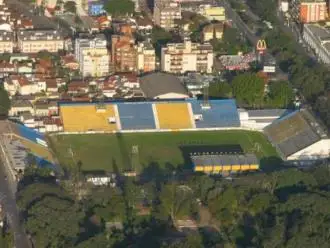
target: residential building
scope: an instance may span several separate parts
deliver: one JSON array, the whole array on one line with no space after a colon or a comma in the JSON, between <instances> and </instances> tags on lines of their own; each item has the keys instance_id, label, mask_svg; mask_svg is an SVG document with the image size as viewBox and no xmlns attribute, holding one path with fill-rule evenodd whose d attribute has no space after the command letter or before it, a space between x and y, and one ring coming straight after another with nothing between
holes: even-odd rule
<instances>
[{"instance_id":1,"label":"residential building","mask_svg":"<svg viewBox=\"0 0 330 248\"><path fill-rule=\"evenodd\" d=\"M209 5L202 5L199 10L199 14L203 15L205 17L210 21L224 21L226 20L225 11L224 7L215 6Z\"/></svg>"},{"instance_id":2,"label":"residential building","mask_svg":"<svg viewBox=\"0 0 330 248\"><path fill-rule=\"evenodd\" d=\"M138 17L137 19L136 17L136 22L137 28L140 32L149 33L152 31L153 25L152 21L146 17Z\"/></svg>"},{"instance_id":3,"label":"residential building","mask_svg":"<svg viewBox=\"0 0 330 248\"><path fill-rule=\"evenodd\" d=\"M104 30L110 27L111 21L110 21L111 19L107 17L109 16L104 15L97 17L97 19L96 20L99 26L100 31L101 30Z\"/></svg>"},{"instance_id":4,"label":"residential building","mask_svg":"<svg viewBox=\"0 0 330 248\"><path fill-rule=\"evenodd\" d=\"M323 21L326 19L327 15L327 9L326 2L323 0L292 0L290 3L290 13L293 18L297 21L304 23L309 23L314 22Z\"/></svg>"},{"instance_id":5,"label":"residential building","mask_svg":"<svg viewBox=\"0 0 330 248\"><path fill-rule=\"evenodd\" d=\"M121 72L130 71L136 71L137 67L136 64L137 66L136 58L137 60L136 49L134 44L134 40L132 36L124 35L114 35L111 37L112 43L111 41L112 60L113 66L114 64L115 71Z\"/></svg>"},{"instance_id":6,"label":"residential building","mask_svg":"<svg viewBox=\"0 0 330 248\"><path fill-rule=\"evenodd\" d=\"M184 43L170 43L163 47L161 53L161 70L166 72L173 73L182 74L186 72L198 72L211 73L213 66L213 60L214 56L213 51L213 47L208 43L203 44L197 43L193 43L189 40L185 40Z\"/></svg>"},{"instance_id":7,"label":"residential building","mask_svg":"<svg viewBox=\"0 0 330 248\"><path fill-rule=\"evenodd\" d=\"M32 114L34 110L32 105L29 100L12 99L11 102L11 107L8 113L9 116L17 116L23 113L28 113Z\"/></svg>"},{"instance_id":8,"label":"residential building","mask_svg":"<svg viewBox=\"0 0 330 248\"><path fill-rule=\"evenodd\" d=\"M141 42L136 46L137 50L137 70L140 72L150 72L155 70L156 59L155 50L155 49L150 42Z\"/></svg>"},{"instance_id":9,"label":"residential building","mask_svg":"<svg viewBox=\"0 0 330 248\"><path fill-rule=\"evenodd\" d=\"M155 0L154 13L154 21L156 25L168 30L174 29L177 25L176 24L176 20L180 20L181 18L181 10L180 3L170 0Z\"/></svg>"},{"instance_id":10,"label":"residential building","mask_svg":"<svg viewBox=\"0 0 330 248\"><path fill-rule=\"evenodd\" d=\"M8 92L9 96L13 96L17 94L24 96L25 95L30 95L38 93L43 91L46 92L46 82L34 82L33 80L29 80L26 76L16 75L12 75L5 80L4 83L5 90Z\"/></svg>"},{"instance_id":11,"label":"residential building","mask_svg":"<svg viewBox=\"0 0 330 248\"><path fill-rule=\"evenodd\" d=\"M65 68L67 68L71 70L78 70L79 68L79 64L75 58L75 56L70 54L62 57L61 58L61 65Z\"/></svg>"},{"instance_id":12,"label":"residential building","mask_svg":"<svg viewBox=\"0 0 330 248\"><path fill-rule=\"evenodd\" d=\"M18 49L23 53L38 53L39 51L46 50L50 52L57 52L64 49L64 40L62 35L56 30L45 30L41 31L37 30L23 30L18 32L17 33L17 39Z\"/></svg>"},{"instance_id":13,"label":"residential building","mask_svg":"<svg viewBox=\"0 0 330 248\"><path fill-rule=\"evenodd\" d=\"M330 33L327 29L316 24L305 24L303 30L303 38L312 50L313 49L319 61L324 63L326 64L330 64Z\"/></svg>"},{"instance_id":14,"label":"residential building","mask_svg":"<svg viewBox=\"0 0 330 248\"><path fill-rule=\"evenodd\" d=\"M3 53L13 53L14 43L14 33L6 31L2 31L1 29L0 34L0 54Z\"/></svg>"},{"instance_id":15,"label":"residential building","mask_svg":"<svg viewBox=\"0 0 330 248\"><path fill-rule=\"evenodd\" d=\"M89 83L84 81L72 81L68 84L67 89L68 87L67 93L72 95L77 94L81 94L88 93L89 89Z\"/></svg>"},{"instance_id":16,"label":"residential building","mask_svg":"<svg viewBox=\"0 0 330 248\"><path fill-rule=\"evenodd\" d=\"M105 12L104 7L104 3L102 1L98 1L96 2L89 2L88 5L88 12L89 16L98 16L104 13Z\"/></svg>"},{"instance_id":17,"label":"residential building","mask_svg":"<svg viewBox=\"0 0 330 248\"><path fill-rule=\"evenodd\" d=\"M109 68L110 56L107 47L107 42L106 38L104 34L99 34L95 35L82 35L75 40L75 57L78 61L80 70L83 76L100 77L105 76L109 74Z\"/></svg>"},{"instance_id":18,"label":"residential building","mask_svg":"<svg viewBox=\"0 0 330 248\"><path fill-rule=\"evenodd\" d=\"M8 76L9 74L13 74L17 72L17 67L16 65L6 61L0 61L0 78L2 78Z\"/></svg>"},{"instance_id":19,"label":"residential building","mask_svg":"<svg viewBox=\"0 0 330 248\"><path fill-rule=\"evenodd\" d=\"M19 75L12 75L4 80L4 87L7 92L8 92L9 96L13 96L17 94L22 95L30 95L42 92L46 92L46 82L37 80L36 81L30 80L25 76Z\"/></svg>"},{"instance_id":20,"label":"residential building","mask_svg":"<svg viewBox=\"0 0 330 248\"><path fill-rule=\"evenodd\" d=\"M223 23L211 23L203 28L202 33L202 38L203 42L207 42L214 39L222 39L223 35L224 26Z\"/></svg>"}]
</instances>

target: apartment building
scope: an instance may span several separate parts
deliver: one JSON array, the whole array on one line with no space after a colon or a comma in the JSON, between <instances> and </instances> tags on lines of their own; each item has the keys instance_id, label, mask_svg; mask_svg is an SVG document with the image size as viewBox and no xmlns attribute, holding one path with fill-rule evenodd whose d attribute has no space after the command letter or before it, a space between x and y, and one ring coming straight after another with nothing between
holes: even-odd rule
<instances>
[{"instance_id":1,"label":"apartment building","mask_svg":"<svg viewBox=\"0 0 330 248\"><path fill-rule=\"evenodd\" d=\"M309 23L323 21L326 19L327 15L327 10L326 1L322 0L292 0L290 3L290 12L292 17L296 20L302 23Z\"/></svg>"},{"instance_id":2,"label":"apartment building","mask_svg":"<svg viewBox=\"0 0 330 248\"><path fill-rule=\"evenodd\" d=\"M4 31L0 31L0 53L13 53L14 43L14 34L12 32Z\"/></svg>"},{"instance_id":3,"label":"apartment building","mask_svg":"<svg viewBox=\"0 0 330 248\"><path fill-rule=\"evenodd\" d=\"M224 7L215 6L209 5L201 5L198 12L205 17L210 21L224 21L226 20L225 11Z\"/></svg>"},{"instance_id":4,"label":"apartment building","mask_svg":"<svg viewBox=\"0 0 330 248\"><path fill-rule=\"evenodd\" d=\"M110 62L110 56L107 47L107 42L106 38L104 34L91 35L87 34L81 34L75 41L75 57L79 64L79 68L83 76L98 77L105 76L109 74Z\"/></svg>"},{"instance_id":5,"label":"apartment building","mask_svg":"<svg viewBox=\"0 0 330 248\"><path fill-rule=\"evenodd\" d=\"M202 37L201 37L203 42L207 42L213 39L222 39L223 35L224 27L223 23L212 23L210 24L205 26L202 31Z\"/></svg>"},{"instance_id":6,"label":"apartment building","mask_svg":"<svg viewBox=\"0 0 330 248\"><path fill-rule=\"evenodd\" d=\"M17 39L18 49L23 53L38 53L39 51L46 50L50 52L57 52L64 49L64 39L62 35L56 30L41 30L43 31L35 30L23 30L17 32Z\"/></svg>"},{"instance_id":7,"label":"apartment building","mask_svg":"<svg viewBox=\"0 0 330 248\"><path fill-rule=\"evenodd\" d=\"M326 64L330 65L330 31L327 29L316 24L305 24L303 30L303 38L305 41L309 46L315 53L319 61Z\"/></svg>"},{"instance_id":8,"label":"apartment building","mask_svg":"<svg viewBox=\"0 0 330 248\"><path fill-rule=\"evenodd\" d=\"M155 25L159 26L167 30L169 30L173 29L177 26L176 21L181 19L181 7L179 2L177 2L170 0L155 0L154 13L154 19Z\"/></svg>"},{"instance_id":9,"label":"apartment building","mask_svg":"<svg viewBox=\"0 0 330 248\"><path fill-rule=\"evenodd\" d=\"M137 52L137 70L140 72L150 72L155 70L156 59L155 50L155 49L150 42L141 42L136 46Z\"/></svg>"},{"instance_id":10,"label":"apartment building","mask_svg":"<svg viewBox=\"0 0 330 248\"><path fill-rule=\"evenodd\" d=\"M30 79L23 75L12 75L4 80L4 87L5 89L8 93L10 97L11 97L17 94L24 96L32 95L38 93L42 92L46 92L47 86L46 87L46 82L42 80L36 80Z\"/></svg>"},{"instance_id":11,"label":"apartment building","mask_svg":"<svg viewBox=\"0 0 330 248\"><path fill-rule=\"evenodd\" d=\"M113 35L111 38L111 48L112 62L116 72L121 72L136 71L137 69L136 64L138 63L136 62L137 56L136 49L134 43L135 41L133 37L128 35Z\"/></svg>"},{"instance_id":12,"label":"apartment building","mask_svg":"<svg viewBox=\"0 0 330 248\"><path fill-rule=\"evenodd\" d=\"M182 74L186 72L196 72L211 73L213 66L213 59L214 55L212 46L208 43L203 44L197 43L193 43L189 40L185 40L184 43L171 43L162 48L161 55L161 67L162 71L171 73Z\"/></svg>"}]
</instances>

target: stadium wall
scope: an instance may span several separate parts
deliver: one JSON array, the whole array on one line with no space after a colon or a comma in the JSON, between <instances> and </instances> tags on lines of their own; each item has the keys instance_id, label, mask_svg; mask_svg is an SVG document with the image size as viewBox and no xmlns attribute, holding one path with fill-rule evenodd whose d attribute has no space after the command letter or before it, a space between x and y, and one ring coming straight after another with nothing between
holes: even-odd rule
<instances>
[{"instance_id":1,"label":"stadium wall","mask_svg":"<svg viewBox=\"0 0 330 248\"><path fill-rule=\"evenodd\" d=\"M43 134L25 126L20 124L16 124L15 122L14 127L18 132L16 134L28 140L43 146L46 147L48 147L44 134Z\"/></svg>"},{"instance_id":2,"label":"stadium wall","mask_svg":"<svg viewBox=\"0 0 330 248\"><path fill-rule=\"evenodd\" d=\"M239 130L254 131L258 131L253 128L241 127L231 127L227 128L206 128L186 129L180 129L174 130L166 129L162 129L156 130L158 129L138 130L128 130L108 131L96 131L76 132L63 132L49 133L49 136L66 135L72 135L93 134L104 134L125 133L141 133L170 132L178 132L183 131L188 132L208 131L222 131Z\"/></svg>"}]
</instances>

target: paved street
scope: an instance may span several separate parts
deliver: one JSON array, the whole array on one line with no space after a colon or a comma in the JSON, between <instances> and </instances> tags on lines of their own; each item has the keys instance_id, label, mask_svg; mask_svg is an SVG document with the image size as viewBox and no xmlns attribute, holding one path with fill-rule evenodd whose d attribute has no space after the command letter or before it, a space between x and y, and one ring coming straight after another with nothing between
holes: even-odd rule
<instances>
[{"instance_id":1,"label":"paved street","mask_svg":"<svg viewBox=\"0 0 330 248\"><path fill-rule=\"evenodd\" d=\"M237 27L250 42L252 44L255 46L260 38L261 37L256 36L254 32L243 22L239 15L235 12L230 5L230 3L225 0L220 0L219 3L225 8L227 17L232 20L233 24ZM264 56L265 60L270 61L276 61L274 57L269 53L266 53ZM285 74L277 65L276 71L281 74Z\"/></svg>"},{"instance_id":2,"label":"paved street","mask_svg":"<svg viewBox=\"0 0 330 248\"><path fill-rule=\"evenodd\" d=\"M19 213L16 205L15 192L15 183L6 165L6 160L3 155L4 155L1 149L2 148L2 144L1 140L0 141L0 201L7 215L11 228L14 233L15 244L15 248L30 248L29 242L25 233L23 227L22 223L20 222ZM9 130L5 127L7 126L5 121L0 121L0 139L3 133L5 133Z\"/></svg>"},{"instance_id":3,"label":"paved street","mask_svg":"<svg viewBox=\"0 0 330 248\"><path fill-rule=\"evenodd\" d=\"M26 236L21 223L19 219L19 215L16 204L15 198L10 189L9 183L9 179L5 180L5 175L6 177L7 173L4 168L2 161L0 161L0 201L7 215L11 228L14 233L15 244L15 248L29 248L29 242Z\"/></svg>"}]
</instances>

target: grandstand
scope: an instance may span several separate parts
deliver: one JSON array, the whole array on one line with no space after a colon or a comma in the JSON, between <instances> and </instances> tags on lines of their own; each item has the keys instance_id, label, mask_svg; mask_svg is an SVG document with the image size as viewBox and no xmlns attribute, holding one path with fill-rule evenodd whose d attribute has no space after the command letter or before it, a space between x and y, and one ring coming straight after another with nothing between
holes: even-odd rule
<instances>
[{"instance_id":1,"label":"grandstand","mask_svg":"<svg viewBox=\"0 0 330 248\"><path fill-rule=\"evenodd\" d=\"M22 137L23 138L19 138L24 147L28 150L28 152L32 154L40 159L40 161L43 160L47 161L50 163L55 163L55 161L52 154L51 153L48 148L45 147L36 143L30 141Z\"/></svg>"},{"instance_id":2,"label":"grandstand","mask_svg":"<svg viewBox=\"0 0 330 248\"><path fill-rule=\"evenodd\" d=\"M330 144L325 131L321 127L308 110L304 110L296 111L276 121L263 129L268 138L276 147L283 159L290 160L313 160L328 157L330 152Z\"/></svg>"},{"instance_id":3,"label":"grandstand","mask_svg":"<svg viewBox=\"0 0 330 248\"><path fill-rule=\"evenodd\" d=\"M102 106L95 104L62 104L61 107L61 116L63 123L63 127L65 132L76 132L99 131L113 131L117 130L119 126L117 110L117 105L109 104L105 104Z\"/></svg>"},{"instance_id":4,"label":"grandstand","mask_svg":"<svg viewBox=\"0 0 330 248\"><path fill-rule=\"evenodd\" d=\"M117 103L119 115L122 130L137 130L142 129L140 130L151 129L156 129L156 127L154 115L152 105L149 103L141 102L139 102L135 103Z\"/></svg>"},{"instance_id":5,"label":"grandstand","mask_svg":"<svg viewBox=\"0 0 330 248\"><path fill-rule=\"evenodd\" d=\"M239 115L238 114L236 105L234 100L209 100L208 102L211 108L203 108L198 101L191 101L191 104L194 116L194 119L196 123L196 128L209 128L232 127L239 127L240 125Z\"/></svg>"},{"instance_id":6,"label":"grandstand","mask_svg":"<svg viewBox=\"0 0 330 248\"><path fill-rule=\"evenodd\" d=\"M191 112L190 108L191 108L190 104L185 103L169 103L163 102L165 103L156 103L156 110L159 123L159 128L162 129L188 129L192 128L192 119L190 114Z\"/></svg>"},{"instance_id":7,"label":"grandstand","mask_svg":"<svg viewBox=\"0 0 330 248\"><path fill-rule=\"evenodd\" d=\"M240 123L238 112L234 100L209 100L209 109L202 106L202 101L194 99L185 100L144 102L118 102L104 103L104 107L98 110L96 103L65 103L60 105L60 110L65 132L77 132L100 131L110 132L123 131L135 131L139 130L143 131L152 130L156 131L161 130L196 129L215 129L239 127Z\"/></svg>"},{"instance_id":8,"label":"grandstand","mask_svg":"<svg viewBox=\"0 0 330 248\"><path fill-rule=\"evenodd\" d=\"M203 172L209 174L214 174L233 173L245 171L254 171L259 169L259 162L256 156L252 154L208 154L198 155L194 154L190 157L193 164L194 170L196 172Z\"/></svg>"},{"instance_id":9,"label":"grandstand","mask_svg":"<svg viewBox=\"0 0 330 248\"><path fill-rule=\"evenodd\" d=\"M35 156L37 164L40 166L51 168L57 171L61 170L55 164L55 159L47 145L46 139L45 139L44 135L23 125L18 124L9 122L10 133L6 135L12 140L15 141L16 139L19 143L23 145L27 152Z\"/></svg>"}]
</instances>

